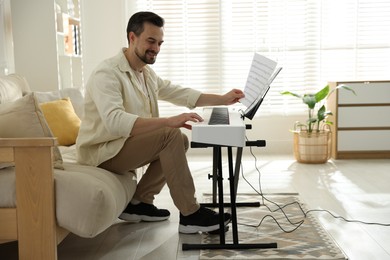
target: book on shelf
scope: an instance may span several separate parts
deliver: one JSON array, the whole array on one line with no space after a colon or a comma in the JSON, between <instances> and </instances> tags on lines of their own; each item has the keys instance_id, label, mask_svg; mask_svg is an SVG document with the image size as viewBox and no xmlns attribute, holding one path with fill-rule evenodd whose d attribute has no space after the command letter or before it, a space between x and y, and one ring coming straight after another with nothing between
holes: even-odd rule
<instances>
[{"instance_id":1,"label":"book on shelf","mask_svg":"<svg viewBox=\"0 0 390 260\"><path fill-rule=\"evenodd\" d=\"M65 37L65 50L66 54L71 55L81 55L81 50L80 33L80 29L79 25L74 24L70 24L68 33Z\"/></svg>"},{"instance_id":2,"label":"book on shelf","mask_svg":"<svg viewBox=\"0 0 390 260\"><path fill-rule=\"evenodd\" d=\"M73 25L73 29L74 37L73 42L74 40L74 54L77 55L81 55L81 50L80 33L80 27L77 25Z\"/></svg>"}]
</instances>

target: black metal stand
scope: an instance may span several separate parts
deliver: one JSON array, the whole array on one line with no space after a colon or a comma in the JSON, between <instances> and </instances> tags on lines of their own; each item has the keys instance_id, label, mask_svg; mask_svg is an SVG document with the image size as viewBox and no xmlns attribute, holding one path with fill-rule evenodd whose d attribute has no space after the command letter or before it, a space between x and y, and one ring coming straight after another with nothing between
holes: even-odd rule
<instances>
[{"instance_id":1,"label":"black metal stand","mask_svg":"<svg viewBox=\"0 0 390 260\"><path fill-rule=\"evenodd\" d=\"M191 147L196 148L200 148L213 147L213 172L212 176L213 180L213 203L201 204L210 207L218 207L220 219L220 233L219 231L220 239L220 244L182 244L182 250L216 249L255 249L277 248L277 243L263 243L259 244L255 243L251 244L239 244L237 221L237 215L236 206L260 206L260 203L236 203L236 199L239 175L243 149L243 147L237 147L236 160L234 170L233 169L233 155L231 146L226 146L191 142ZM223 183L222 164L222 147L227 147L228 155L229 177L230 199L230 203L224 203ZM224 211L224 207L230 207L231 211L231 217L233 241L232 243L226 243L225 238ZM246 142L246 146L265 146L265 140L259 140L257 141L252 141ZM218 204L216 196L218 192Z\"/></svg>"}]
</instances>

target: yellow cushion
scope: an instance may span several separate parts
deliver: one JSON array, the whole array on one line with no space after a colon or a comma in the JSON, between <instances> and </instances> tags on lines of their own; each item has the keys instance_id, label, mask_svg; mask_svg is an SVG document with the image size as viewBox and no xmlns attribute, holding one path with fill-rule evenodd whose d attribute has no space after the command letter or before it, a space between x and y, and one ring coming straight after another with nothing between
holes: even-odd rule
<instances>
[{"instance_id":1,"label":"yellow cushion","mask_svg":"<svg viewBox=\"0 0 390 260\"><path fill-rule=\"evenodd\" d=\"M59 145L64 145L66 146L75 144L78 133L80 126L81 120L76 114L71 102L69 98L65 98L40 104L41 109L48 124L54 136L57 137Z\"/></svg>"}]
</instances>

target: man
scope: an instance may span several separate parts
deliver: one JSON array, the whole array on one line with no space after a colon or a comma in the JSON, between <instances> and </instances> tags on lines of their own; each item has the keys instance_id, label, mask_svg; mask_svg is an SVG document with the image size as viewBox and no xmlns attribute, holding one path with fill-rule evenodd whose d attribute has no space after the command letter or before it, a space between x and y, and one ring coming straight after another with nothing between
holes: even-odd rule
<instances>
[{"instance_id":1,"label":"man","mask_svg":"<svg viewBox=\"0 0 390 260\"><path fill-rule=\"evenodd\" d=\"M216 105L229 105L235 103L244 96L241 90L232 90L224 95L204 94L196 90L175 85L158 77L148 64L154 64L163 42L164 30L163 32L164 20L156 14L149 12L138 12L129 19L127 30L128 48L123 48L118 55L103 62L92 74L86 86L85 103L85 113L77 140L78 158L79 162L100 167L119 174L150 164L140 180L133 198L119 218L129 221L159 221L168 219L171 213L167 210L158 208L153 205L154 198L167 183L174 203L180 212L179 232L184 233L211 232L219 229L219 215L212 210L201 207L196 199L194 183L187 162L185 153L188 148L188 138L178 129L181 127L190 128L188 121L197 122L203 120L197 113L183 113L176 116L163 118L159 117L157 100L161 99L177 105L193 108L197 106ZM226 224L230 221L230 214L224 213Z\"/></svg>"}]
</instances>

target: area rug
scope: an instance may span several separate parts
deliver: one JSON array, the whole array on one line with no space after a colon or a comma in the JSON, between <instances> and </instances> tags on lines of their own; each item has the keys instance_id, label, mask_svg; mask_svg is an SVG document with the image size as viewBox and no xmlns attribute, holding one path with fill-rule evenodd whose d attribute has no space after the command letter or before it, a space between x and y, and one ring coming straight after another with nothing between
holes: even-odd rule
<instances>
[{"instance_id":1,"label":"area rug","mask_svg":"<svg viewBox=\"0 0 390 260\"><path fill-rule=\"evenodd\" d=\"M200 255L200 259L306 259L325 259L329 260L338 259L348 259L342 251L327 233L313 215L309 214L305 217L302 211L306 212L306 208L299 200L299 195L276 195L274 194L264 195L264 199L258 195L240 194L237 197L237 202L249 202L260 201L261 207L237 207L237 211L238 233L239 243L277 243L277 248L273 249L255 249L225 250L213 249L201 250ZM212 235L204 234L202 237L202 244L219 244L219 235ZM226 234L226 243L232 243L232 233L231 228ZM204 193L204 202L211 202L211 196ZM230 201L226 197L225 202ZM303 221L299 228L298 226Z\"/></svg>"}]
</instances>

